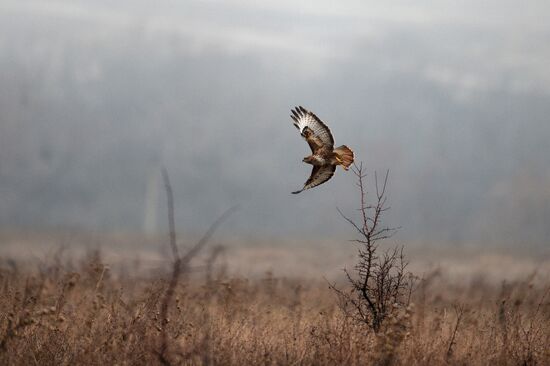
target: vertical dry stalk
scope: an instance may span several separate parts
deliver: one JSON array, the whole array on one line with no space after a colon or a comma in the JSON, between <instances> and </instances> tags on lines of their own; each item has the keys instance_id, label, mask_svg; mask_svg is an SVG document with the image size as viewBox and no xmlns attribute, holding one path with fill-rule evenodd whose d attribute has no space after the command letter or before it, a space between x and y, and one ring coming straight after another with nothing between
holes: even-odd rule
<instances>
[{"instance_id":1,"label":"vertical dry stalk","mask_svg":"<svg viewBox=\"0 0 550 366\"><path fill-rule=\"evenodd\" d=\"M212 250L209 256L206 261L206 282L207 286L211 285L213 281L213 277L214 265L218 258L223 252L224 251L224 247L220 245L216 245Z\"/></svg>"},{"instance_id":2,"label":"vertical dry stalk","mask_svg":"<svg viewBox=\"0 0 550 366\"><path fill-rule=\"evenodd\" d=\"M181 272L181 260L179 256L176 239L174 207L173 193L167 170L163 167L162 173L167 199L167 205L169 225L169 231L170 245L174 259L173 267L169 285L161 304L160 316L163 323L161 334L161 343L160 350L158 354L160 362L164 365L169 365L170 363L166 357L166 352L168 345L168 336L167 332L168 316L168 308L174 294Z\"/></svg>"},{"instance_id":3,"label":"vertical dry stalk","mask_svg":"<svg viewBox=\"0 0 550 366\"><path fill-rule=\"evenodd\" d=\"M504 359L507 355L509 346L508 335L508 324L506 310L506 300L502 300L499 305L498 314L498 321L502 335L502 353L501 355Z\"/></svg>"},{"instance_id":4,"label":"vertical dry stalk","mask_svg":"<svg viewBox=\"0 0 550 366\"><path fill-rule=\"evenodd\" d=\"M452 356L453 352L453 346L455 345L456 335L457 335L460 324L464 315L465 310L463 305L456 305L455 304L454 309L456 316L456 322L450 338L449 343L446 354L446 358L447 360Z\"/></svg>"},{"instance_id":5,"label":"vertical dry stalk","mask_svg":"<svg viewBox=\"0 0 550 366\"><path fill-rule=\"evenodd\" d=\"M225 211L208 229L201 239L192 247L187 252L183 257L180 257L177 246L175 222L174 205L173 192L167 169L163 167L162 173L167 200L170 245L174 259L173 267L168 287L161 303L160 318L162 322L160 350L157 352L159 361L164 365L171 365L167 357L168 337L167 326L169 322L168 314L170 305L182 273L187 267L189 263L200 251L207 243L218 227L234 212L239 208L234 206Z\"/></svg>"},{"instance_id":6,"label":"vertical dry stalk","mask_svg":"<svg viewBox=\"0 0 550 366\"><path fill-rule=\"evenodd\" d=\"M163 167L162 170L162 175L166 194L167 202L167 206L169 226L169 242L173 255L175 263L179 260L179 256L178 251L176 240L175 222L174 205L173 192L170 181L167 169Z\"/></svg>"}]
</instances>

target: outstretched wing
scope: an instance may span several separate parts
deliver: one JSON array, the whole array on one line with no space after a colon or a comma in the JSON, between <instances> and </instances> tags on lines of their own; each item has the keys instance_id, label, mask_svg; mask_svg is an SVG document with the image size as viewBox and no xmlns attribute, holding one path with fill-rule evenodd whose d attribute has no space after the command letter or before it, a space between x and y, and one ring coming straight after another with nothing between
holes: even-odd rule
<instances>
[{"instance_id":1,"label":"outstretched wing","mask_svg":"<svg viewBox=\"0 0 550 366\"><path fill-rule=\"evenodd\" d=\"M304 185L304 187L300 190L293 192L293 194L297 194L303 191L317 186L329 180L333 176L336 169L336 165L326 165L321 167L317 166L314 166L310 176Z\"/></svg>"},{"instance_id":2,"label":"outstretched wing","mask_svg":"<svg viewBox=\"0 0 550 366\"><path fill-rule=\"evenodd\" d=\"M315 154L321 149L325 147L325 145L321 139L317 136L314 133L309 127L305 126L301 134L304 138L308 144L313 154Z\"/></svg>"},{"instance_id":3,"label":"outstretched wing","mask_svg":"<svg viewBox=\"0 0 550 366\"><path fill-rule=\"evenodd\" d=\"M315 114L307 110L304 107L300 106L292 110L291 118L294 120L295 127L299 129L300 133L305 137L314 153L317 146L319 141L326 147L331 150L333 150L334 140L330 130ZM308 130L314 134L308 134Z\"/></svg>"}]
</instances>

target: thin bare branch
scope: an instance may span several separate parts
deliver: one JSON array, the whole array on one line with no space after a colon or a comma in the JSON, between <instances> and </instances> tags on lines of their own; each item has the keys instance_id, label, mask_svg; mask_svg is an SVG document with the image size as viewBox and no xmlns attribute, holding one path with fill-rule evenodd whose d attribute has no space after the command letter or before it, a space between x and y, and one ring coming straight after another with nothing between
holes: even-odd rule
<instances>
[{"instance_id":1,"label":"thin bare branch","mask_svg":"<svg viewBox=\"0 0 550 366\"><path fill-rule=\"evenodd\" d=\"M173 256L175 261L179 261L179 256L176 239L175 218L174 209L174 205L173 192L170 181L167 169L164 167L162 167L162 174L166 195L167 201L167 205L169 228L169 241Z\"/></svg>"}]
</instances>

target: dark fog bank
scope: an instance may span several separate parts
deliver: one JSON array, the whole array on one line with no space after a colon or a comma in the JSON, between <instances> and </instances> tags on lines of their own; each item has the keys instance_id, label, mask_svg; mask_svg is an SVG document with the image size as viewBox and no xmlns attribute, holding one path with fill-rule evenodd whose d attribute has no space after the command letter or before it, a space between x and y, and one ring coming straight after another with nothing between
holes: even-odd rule
<instances>
[{"instance_id":1,"label":"dark fog bank","mask_svg":"<svg viewBox=\"0 0 550 366\"><path fill-rule=\"evenodd\" d=\"M457 9L453 2L423 2L413 8L405 5L387 8L363 2L334 6L323 2L295 7L291 3L215 2L163 3L131 2L111 6L108 2L4 2L0 9L0 228L75 228L153 232L165 229L164 195L159 173L162 165L169 169L176 197L177 222L181 230L202 231L225 209L238 203L242 209L232 217L225 230L234 234L291 237L351 236L336 207L353 214L357 197L353 175L339 170L329 183L296 196L289 194L307 179L311 169L300 161L309 151L290 122L290 108L301 103L329 123L338 145L346 143L366 165L368 176L390 169L389 199L392 207L387 223L402 227L398 239L430 243L547 246L550 239L550 44L549 7L542 2L529 2L530 10L520 15L506 1L478 7L476 1Z\"/></svg>"}]
</instances>

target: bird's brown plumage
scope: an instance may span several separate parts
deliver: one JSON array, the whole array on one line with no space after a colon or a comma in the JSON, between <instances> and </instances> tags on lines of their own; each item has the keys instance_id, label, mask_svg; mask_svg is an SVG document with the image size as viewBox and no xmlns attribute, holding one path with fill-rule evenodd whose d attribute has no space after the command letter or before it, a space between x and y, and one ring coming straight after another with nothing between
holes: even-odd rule
<instances>
[{"instance_id":1,"label":"bird's brown plumage","mask_svg":"<svg viewBox=\"0 0 550 366\"><path fill-rule=\"evenodd\" d=\"M327 125L314 114L303 107L299 106L292 110L291 117L294 121L295 126L307 142L312 152L310 156L305 157L303 161L313 165L313 169L309 178L304 185L302 189L291 193L296 194L319 185L327 181L333 176L337 165L342 165L343 168L347 170L354 160L354 156L353 151L344 145L334 148L334 140L330 130Z\"/></svg>"}]
</instances>

